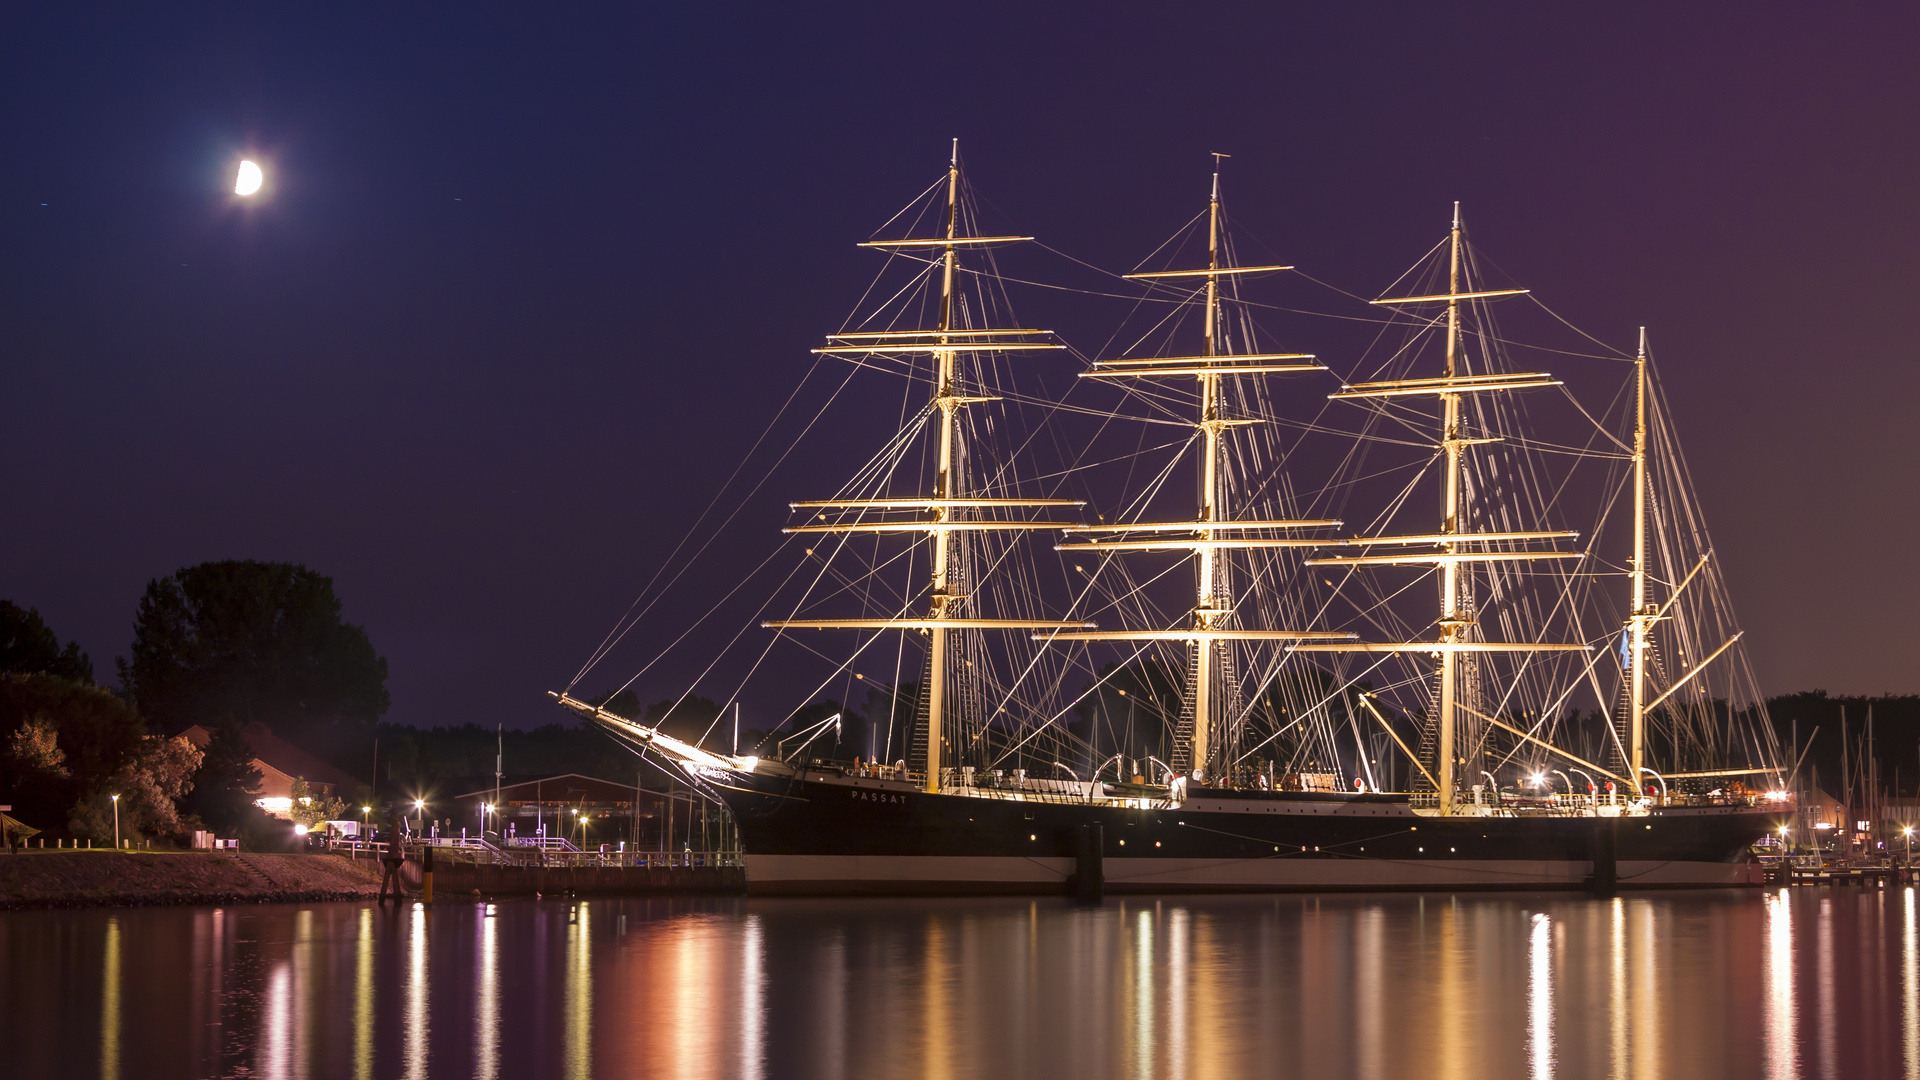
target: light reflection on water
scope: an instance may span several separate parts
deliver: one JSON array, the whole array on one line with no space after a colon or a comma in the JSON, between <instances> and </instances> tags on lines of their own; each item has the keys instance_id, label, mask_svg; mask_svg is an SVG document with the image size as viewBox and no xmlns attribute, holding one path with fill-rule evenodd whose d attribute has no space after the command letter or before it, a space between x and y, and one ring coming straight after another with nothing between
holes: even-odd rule
<instances>
[{"instance_id":1,"label":"light reflection on water","mask_svg":"<svg viewBox=\"0 0 1920 1080\"><path fill-rule=\"evenodd\" d=\"M0 1015L8 1018L7 1072L19 1076L512 1077L533 1075L710 1078L825 1076L1221 1078L1279 1074L1372 1077L1904 1076L1920 1080L1920 896L1905 888L1650 895L1603 901L1568 895L1508 896L1141 898L1085 910L1057 900L793 901L608 900L381 907L358 904L0 914Z\"/></svg>"},{"instance_id":2,"label":"light reflection on water","mask_svg":"<svg viewBox=\"0 0 1920 1080\"><path fill-rule=\"evenodd\" d=\"M1904 1038L1904 1075L1911 1080L1920 1080L1920 926L1916 926L1917 902L1916 889L1905 889L1900 899L1903 921L1901 976L1902 986L1902 1022Z\"/></svg>"}]
</instances>

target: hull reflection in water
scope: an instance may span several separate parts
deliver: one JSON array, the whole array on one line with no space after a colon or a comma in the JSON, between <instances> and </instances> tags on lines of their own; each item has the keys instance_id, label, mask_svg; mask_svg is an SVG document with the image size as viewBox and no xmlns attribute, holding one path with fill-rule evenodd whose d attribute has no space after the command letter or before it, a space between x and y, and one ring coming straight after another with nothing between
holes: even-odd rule
<instances>
[{"instance_id":1,"label":"hull reflection in water","mask_svg":"<svg viewBox=\"0 0 1920 1080\"><path fill-rule=\"evenodd\" d=\"M1703 893L1594 900L1562 894L1151 898L1087 909L1052 900L716 900L465 903L383 910L358 904L0 914L0 1015L7 1016L9 1073L37 1077L740 1077L1241 1077L1255 1075L1502 1077L1756 1076L1920 1077L1920 899L1911 888Z\"/></svg>"}]
</instances>

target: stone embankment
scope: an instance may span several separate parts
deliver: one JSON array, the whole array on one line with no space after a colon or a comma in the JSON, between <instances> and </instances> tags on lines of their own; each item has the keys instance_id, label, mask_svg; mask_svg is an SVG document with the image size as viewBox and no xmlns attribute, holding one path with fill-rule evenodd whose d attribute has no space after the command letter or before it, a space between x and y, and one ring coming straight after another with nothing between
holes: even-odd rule
<instances>
[{"instance_id":1,"label":"stone embankment","mask_svg":"<svg viewBox=\"0 0 1920 1080\"><path fill-rule=\"evenodd\" d=\"M366 858L356 862L338 855L296 855L199 852L32 851L0 856L0 909L107 906L152 906L344 900L370 898L378 894L379 864Z\"/></svg>"}]
</instances>

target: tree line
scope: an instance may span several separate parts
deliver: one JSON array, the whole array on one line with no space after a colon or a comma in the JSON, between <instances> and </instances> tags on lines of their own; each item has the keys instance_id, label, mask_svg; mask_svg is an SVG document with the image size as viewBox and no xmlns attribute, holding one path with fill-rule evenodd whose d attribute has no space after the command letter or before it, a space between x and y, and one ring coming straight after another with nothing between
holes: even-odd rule
<instances>
[{"instance_id":1,"label":"tree line","mask_svg":"<svg viewBox=\"0 0 1920 1080\"><path fill-rule=\"evenodd\" d=\"M90 657L74 642L62 643L37 610L0 599L0 800L13 804L16 818L55 835L111 841L117 795L120 836L177 842L193 829L210 828L227 835L274 832L255 802L261 777L243 733L247 723L268 723L278 735L302 736L339 729L371 728L388 709L387 668L362 627L345 623L330 579L299 564L230 560L195 565L149 582L136 607L129 656L116 659L117 687L99 684ZM197 724L212 732L203 749L184 736ZM304 808L308 815L337 808L317 802Z\"/></svg>"},{"instance_id":2,"label":"tree line","mask_svg":"<svg viewBox=\"0 0 1920 1080\"><path fill-rule=\"evenodd\" d=\"M108 841L117 795L121 836L175 842L197 827L258 838L285 835L254 804L261 780L243 732L258 722L357 780L338 796L297 808L302 817L353 816L356 805L450 796L490 784L499 754L510 777L577 773L615 781L659 781L629 749L589 725L559 724L502 732L475 724L422 728L382 721L389 707L388 669L363 627L345 622L331 579L298 564L231 560L190 566L149 582L136 607L128 656L116 659L117 686L99 684L91 658L74 641L63 642L37 611L0 599L0 801L14 805L14 816L51 834ZM1817 690L1769 698L1767 711L1784 745L1797 735L1802 782L1830 784L1841 776L1843 736L1853 767L1871 749L1882 785L1896 796L1920 792L1920 695L1836 696ZM820 700L773 724L752 716L739 718L739 750L764 755L799 747L798 732L837 714L805 747L806 757L901 759L918 704L918 684L867 685L858 706ZM1063 722L1073 734L1110 752L1116 745L1137 758L1157 751L1178 715L1180 686L1175 672L1146 668L1108 672ZM736 743L735 715L719 702L695 695L644 703L629 689L598 698L607 709L685 740L730 750ZM212 732L203 748L182 735L196 724Z\"/></svg>"}]
</instances>

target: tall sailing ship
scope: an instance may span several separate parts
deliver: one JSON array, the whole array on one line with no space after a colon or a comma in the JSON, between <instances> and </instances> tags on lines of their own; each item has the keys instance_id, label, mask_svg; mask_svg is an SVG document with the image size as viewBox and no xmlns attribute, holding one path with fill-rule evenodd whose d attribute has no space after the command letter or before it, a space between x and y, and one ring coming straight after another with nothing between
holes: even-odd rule
<instances>
[{"instance_id":1,"label":"tall sailing ship","mask_svg":"<svg viewBox=\"0 0 1920 1080\"><path fill-rule=\"evenodd\" d=\"M1789 818L1785 775L1646 351L1586 361L1625 376L1609 409L1589 410L1552 374L1517 369L1492 305L1529 292L1484 284L1456 207L1445 238L1370 309L1374 344L1339 366L1264 342L1251 289L1294 268L1237 261L1214 162L1212 197L1183 234L1205 259L1118 275L1138 289L1132 345L1088 361L1053 333L1013 322L993 252L1031 239L977 228L956 150L943 179L917 199L921 235L866 241L909 277L814 351L925 388L899 430L836 495L794 502L789 535L810 571L785 617L758 619L768 632L829 660L823 685L866 689L887 707L852 753L817 750L839 716L780 730L753 754L707 748L566 691L554 697L723 804L736 825L754 893L1142 891L1713 886L1758 880L1750 849ZM1072 391L1033 393L1020 365L1081 363ZM1176 436L1153 447L1143 433L1110 458L1093 453L1125 425ZM1027 463L1036 444L1062 448L1052 468Z\"/></svg>"}]
</instances>

